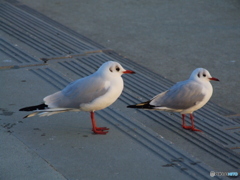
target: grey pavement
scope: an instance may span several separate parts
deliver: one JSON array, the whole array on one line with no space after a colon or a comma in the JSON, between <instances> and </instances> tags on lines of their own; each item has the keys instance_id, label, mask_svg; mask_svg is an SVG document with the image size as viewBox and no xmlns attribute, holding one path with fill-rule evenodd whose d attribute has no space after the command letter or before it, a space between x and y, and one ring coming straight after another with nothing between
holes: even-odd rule
<instances>
[{"instance_id":1,"label":"grey pavement","mask_svg":"<svg viewBox=\"0 0 240 180\"><path fill-rule=\"evenodd\" d=\"M226 179L220 176L210 177L210 171L221 172L239 172L240 162L240 148L239 87L240 69L239 59L240 35L239 1L137 1L80 1L74 0L30 1L0 0L1 25L0 73L2 87L0 91L1 98L0 109L0 179L8 180L17 179L72 179L180 179ZM96 113L97 122L99 126L106 126L110 128L110 132L106 135L94 135L91 131L90 115L86 112L70 113L65 113L43 118L35 117L22 119L27 113L18 111L18 109L30 105L41 103L42 98L61 89L72 81L90 74L96 70L102 63L109 60L119 61L125 68L135 70L137 74L124 76L125 88L119 100L110 107ZM201 66L207 68L213 76L222 81L213 83L214 93L211 101L203 108L195 113L196 117L196 125L203 133L187 131L181 128L181 116L177 114L126 109L126 106L132 103L147 100L156 94L165 90L175 82L187 79L193 69Z\"/></svg>"}]
</instances>

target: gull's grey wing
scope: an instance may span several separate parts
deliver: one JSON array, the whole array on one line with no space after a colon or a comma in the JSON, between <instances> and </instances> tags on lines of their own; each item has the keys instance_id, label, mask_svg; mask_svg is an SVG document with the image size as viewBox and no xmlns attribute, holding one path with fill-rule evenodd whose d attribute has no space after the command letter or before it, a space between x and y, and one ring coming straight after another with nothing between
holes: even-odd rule
<instances>
[{"instance_id":1,"label":"gull's grey wing","mask_svg":"<svg viewBox=\"0 0 240 180\"><path fill-rule=\"evenodd\" d=\"M192 81L186 80L188 81L183 81L176 84L167 91L163 92L156 96L151 100L150 105L152 105L158 107L166 107L166 108L178 110L183 109L187 109L195 105L200 101L202 101L205 95L202 92L202 88L199 84Z\"/></svg>"},{"instance_id":2,"label":"gull's grey wing","mask_svg":"<svg viewBox=\"0 0 240 180\"><path fill-rule=\"evenodd\" d=\"M68 85L61 91L55 93L44 98L44 102L51 108L79 108L80 104L85 103L89 103L98 97L102 96L106 93L108 89L105 85L105 81L99 77L91 75L84 78L76 80Z\"/></svg>"}]
</instances>

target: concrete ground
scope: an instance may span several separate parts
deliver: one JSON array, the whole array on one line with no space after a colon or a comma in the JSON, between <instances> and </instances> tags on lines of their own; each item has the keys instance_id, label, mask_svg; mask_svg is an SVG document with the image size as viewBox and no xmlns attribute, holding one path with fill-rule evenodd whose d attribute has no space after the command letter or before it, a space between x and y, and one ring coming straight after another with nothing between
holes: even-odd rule
<instances>
[{"instance_id":1,"label":"concrete ground","mask_svg":"<svg viewBox=\"0 0 240 180\"><path fill-rule=\"evenodd\" d=\"M50 1L0 0L0 14L1 20L0 29L0 75L3 86L0 90L1 99L0 108L0 179L15 180L37 179L41 180L52 179L69 179L73 180L82 179L177 179L226 179L222 176L210 177L210 172L238 172L240 167L239 94L239 58L240 32L239 1L205 1L109 1L105 0L101 1L54 0ZM114 104L103 110L95 112L98 125L109 127L110 131L106 136L92 134L89 112L65 113L43 118L35 117L21 119L28 113L17 111L23 107L40 103L42 98L61 89L74 80L92 73L104 62L110 60L117 60L126 68L135 70L136 74L123 77L125 87L121 96ZM175 82L187 79L191 72L198 67L204 67L209 70L212 76L219 78L221 82L213 82L214 92L211 102L196 112L195 120L195 126L204 132L194 132L182 129L181 124L181 115L175 113L144 111L125 108L131 103L146 100L170 86ZM42 58L51 60L44 63Z\"/></svg>"},{"instance_id":2,"label":"concrete ground","mask_svg":"<svg viewBox=\"0 0 240 180\"><path fill-rule=\"evenodd\" d=\"M209 70L212 76L220 79L220 82L213 82L214 92L211 100L215 103L238 114L240 113L240 58L240 10L239 12L240 4L238 0L231 0L227 1L223 0L202 1L194 0L190 1L184 0L164 1L148 0L150 1L141 0L137 1L133 0L114 1L104 0L100 1L88 0L84 1L72 0L43 0L39 1L19 0L23 3L64 25L82 34L96 42L123 55L153 71L175 82L181 81L187 79L193 70L199 67L203 67Z\"/></svg>"}]
</instances>

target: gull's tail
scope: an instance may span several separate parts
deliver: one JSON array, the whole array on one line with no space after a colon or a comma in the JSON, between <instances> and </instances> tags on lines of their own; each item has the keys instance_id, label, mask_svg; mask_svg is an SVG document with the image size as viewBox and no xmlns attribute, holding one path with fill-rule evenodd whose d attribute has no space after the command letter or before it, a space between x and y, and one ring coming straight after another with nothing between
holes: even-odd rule
<instances>
[{"instance_id":1,"label":"gull's tail","mask_svg":"<svg viewBox=\"0 0 240 180\"><path fill-rule=\"evenodd\" d=\"M148 102L144 102L134 105L130 105L126 107L128 108L132 108L147 109L153 109L156 107L152 105L150 105L150 102L152 101L146 101Z\"/></svg>"},{"instance_id":2,"label":"gull's tail","mask_svg":"<svg viewBox=\"0 0 240 180\"><path fill-rule=\"evenodd\" d=\"M68 111L72 111L72 109L70 108L55 108L51 109L47 107L49 106L43 103L39 105L26 107L19 109L19 111L34 111L33 113L29 114L22 118L26 118L31 117L37 115L42 116L40 117L45 116L49 116L55 114L64 112Z\"/></svg>"},{"instance_id":3,"label":"gull's tail","mask_svg":"<svg viewBox=\"0 0 240 180\"><path fill-rule=\"evenodd\" d=\"M49 108L48 107L48 105L47 105L43 103L39 105L26 107L19 109L19 111L28 111L41 110Z\"/></svg>"}]
</instances>

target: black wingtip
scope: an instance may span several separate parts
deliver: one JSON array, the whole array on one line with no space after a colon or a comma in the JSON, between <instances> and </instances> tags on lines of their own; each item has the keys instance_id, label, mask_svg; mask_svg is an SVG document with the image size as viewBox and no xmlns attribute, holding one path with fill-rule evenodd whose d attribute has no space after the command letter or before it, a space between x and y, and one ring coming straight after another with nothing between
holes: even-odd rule
<instances>
[{"instance_id":1,"label":"black wingtip","mask_svg":"<svg viewBox=\"0 0 240 180\"><path fill-rule=\"evenodd\" d=\"M28 111L41 110L45 109L49 106L47 105L43 103L44 104L40 104L40 105L25 107L18 110L20 111Z\"/></svg>"},{"instance_id":2,"label":"black wingtip","mask_svg":"<svg viewBox=\"0 0 240 180\"><path fill-rule=\"evenodd\" d=\"M145 102L134 105L128 105L127 108L131 108L146 109L154 109L155 106L151 105L150 106L150 101Z\"/></svg>"},{"instance_id":3,"label":"black wingtip","mask_svg":"<svg viewBox=\"0 0 240 180\"><path fill-rule=\"evenodd\" d=\"M135 105L128 105L127 108L137 108L137 106Z\"/></svg>"}]
</instances>

